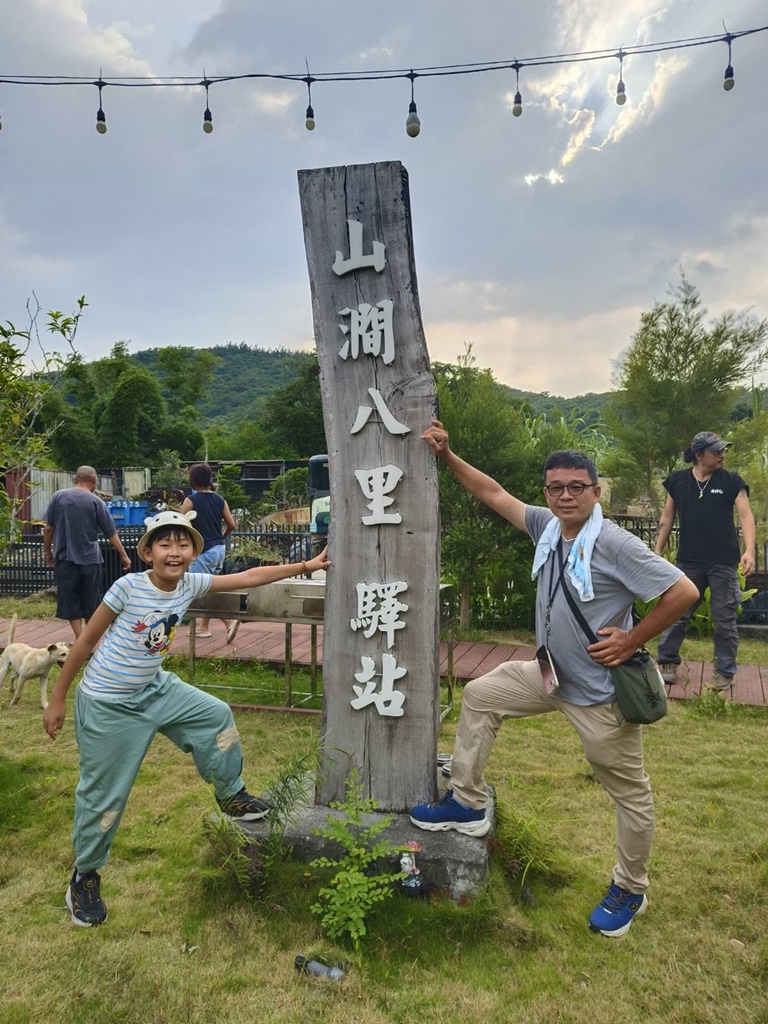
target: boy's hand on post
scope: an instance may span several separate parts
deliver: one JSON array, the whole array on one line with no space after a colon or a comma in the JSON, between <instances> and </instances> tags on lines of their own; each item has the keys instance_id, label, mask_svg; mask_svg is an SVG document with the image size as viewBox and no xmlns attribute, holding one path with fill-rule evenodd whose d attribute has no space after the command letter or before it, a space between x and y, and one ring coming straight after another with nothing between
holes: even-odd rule
<instances>
[{"instance_id":1,"label":"boy's hand on post","mask_svg":"<svg viewBox=\"0 0 768 1024\"><path fill-rule=\"evenodd\" d=\"M433 419L430 426L421 436L435 456L439 458L445 458L450 451L448 433L443 427L441 421Z\"/></svg>"}]
</instances>

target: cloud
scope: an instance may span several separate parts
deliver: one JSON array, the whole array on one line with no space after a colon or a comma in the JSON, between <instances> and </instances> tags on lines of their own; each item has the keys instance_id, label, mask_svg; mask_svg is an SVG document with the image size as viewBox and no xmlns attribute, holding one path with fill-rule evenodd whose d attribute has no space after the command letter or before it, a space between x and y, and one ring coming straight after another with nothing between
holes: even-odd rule
<instances>
[{"instance_id":1,"label":"cloud","mask_svg":"<svg viewBox=\"0 0 768 1024\"><path fill-rule=\"evenodd\" d=\"M501 382L522 390L543 391L565 396L610 390L611 384L612 364L629 342L639 322L640 307L628 306L603 313L571 318L559 316L509 317L480 321L427 323L425 329L431 357L436 360L454 362L467 341L471 343L479 365L490 367Z\"/></svg>"}]
</instances>

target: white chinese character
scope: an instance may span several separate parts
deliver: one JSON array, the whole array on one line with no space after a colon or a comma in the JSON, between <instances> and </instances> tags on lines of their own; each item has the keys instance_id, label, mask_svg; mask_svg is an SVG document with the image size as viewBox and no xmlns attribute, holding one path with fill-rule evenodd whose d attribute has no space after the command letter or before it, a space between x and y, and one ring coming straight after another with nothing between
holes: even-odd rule
<instances>
[{"instance_id":1,"label":"white chinese character","mask_svg":"<svg viewBox=\"0 0 768 1024\"><path fill-rule=\"evenodd\" d=\"M359 221L347 220L350 251L350 258L345 260L341 252L337 250L332 268L338 276L342 276L351 270L371 267L378 272L382 271L386 263L385 254L385 247L383 243L374 241L372 254L365 256L363 252L363 226Z\"/></svg>"},{"instance_id":2,"label":"white chinese character","mask_svg":"<svg viewBox=\"0 0 768 1024\"><path fill-rule=\"evenodd\" d=\"M398 668L395 656L384 653L382 658L381 689L376 693L375 670L375 663L372 658L361 656L362 671L355 673L355 679L364 686L352 685L357 697L350 701L352 707L358 710L374 703L380 715L399 717L403 715L403 704L406 696L400 691L393 688L394 681L403 677L408 671L404 668Z\"/></svg>"},{"instance_id":3,"label":"white chinese character","mask_svg":"<svg viewBox=\"0 0 768 1024\"><path fill-rule=\"evenodd\" d=\"M393 327L393 300L383 299L375 307L362 302L357 310L346 308L339 311L339 315L351 317L349 326L338 324L346 339L338 354L345 360L349 357L357 359L361 351L374 357L381 357L384 363L390 365L395 359Z\"/></svg>"},{"instance_id":4,"label":"white chinese character","mask_svg":"<svg viewBox=\"0 0 768 1024\"><path fill-rule=\"evenodd\" d=\"M399 524L402 520L401 513L388 513L384 511L395 499L387 496L395 487L403 475L403 471L394 465L391 464L369 470L355 470L355 475L365 496L369 500L368 507L371 511L372 515L362 517L363 525Z\"/></svg>"},{"instance_id":5,"label":"white chinese character","mask_svg":"<svg viewBox=\"0 0 768 1024\"><path fill-rule=\"evenodd\" d=\"M409 589L407 583L400 581L395 582L372 584L360 583L356 585L358 600L357 617L350 620L350 625L354 632L363 626L365 638L371 638L377 629L386 634L388 649L393 647L395 631L405 628L405 622L399 620L400 613L408 611L409 606L398 601L395 596Z\"/></svg>"},{"instance_id":6,"label":"white chinese character","mask_svg":"<svg viewBox=\"0 0 768 1024\"><path fill-rule=\"evenodd\" d=\"M368 392L371 397L385 427L392 435L401 435L410 432L410 428L396 419L386 405L383 398L378 390L374 388L368 388ZM358 432L365 426L374 410L371 406L360 405L357 414L355 421L350 433L354 434Z\"/></svg>"}]
</instances>

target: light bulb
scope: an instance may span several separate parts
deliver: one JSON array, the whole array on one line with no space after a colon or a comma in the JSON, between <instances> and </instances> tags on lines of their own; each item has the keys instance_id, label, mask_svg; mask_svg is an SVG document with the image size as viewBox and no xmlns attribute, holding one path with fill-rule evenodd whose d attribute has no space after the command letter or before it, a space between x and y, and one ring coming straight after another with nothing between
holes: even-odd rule
<instances>
[{"instance_id":1,"label":"light bulb","mask_svg":"<svg viewBox=\"0 0 768 1024\"><path fill-rule=\"evenodd\" d=\"M420 134L421 128L421 123L417 113L416 103L412 100L409 106L409 112L406 121L406 132L409 137L415 138Z\"/></svg>"},{"instance_id":2,"label":"light bulb","mask_svg":"<svg viewBox=\"0 0 768 1024\"><path fill-rule=\"evenodd\" d=\"M733 89L735 85L734 72L733 66L729 64L725 71L723 85L724 91L729 91Z\"/></svg>"},{"instance_id":3,"label":"light bulb","mask_svg":"<svg viewBox=\"0 0 768 1024\"><path fill-rule=\"evenodd\" d=\"M107 133L107 127L105 115L102 109L100 108L97 113L96 128L97 132L102 135Z\"/></svg>"},{"instance_id":4,"label":"light bulb","mask_svg":"<svg viewBox=\"0 0 768 1024\"><path fill-rule=\"evenodd\" d=\"M513 116L520 117L523 109L522 104L522 99L521 94L518 90L515 95L512 110Z\"/></svg>"},{"instance_id":5,"label":"light bulb","mask_svg":"<svg viewBox=\"0 0 768 1024\"><path fill-rule=\"evenodd\" d=\"M207 134L213 133L213 122L212 115L210 109L206 108L204 115L203 126L203 131Z\"/></svg>"},{"instance_id":6,"label":"light bulb","mask_svg":"<svg viewBox=\"0 0 768 1024\"><path fill-rule=\"evenodd\" d=\"M311 131L315 129L315 123L314 112L312 106L308 105L306 110L305 117L305 126L308 131Z\"/></svg>"},{"instance_id":7,"label":"light bulb","mask_svg":"<svg viewBox=\"0 0 768 1024\"><path fill-rule=\"evenodd\" d=\"M625 83L620 79L617 85L616 102L619 105L624 105L626 102L626 90Z\"/></svg>"}]
</instances>

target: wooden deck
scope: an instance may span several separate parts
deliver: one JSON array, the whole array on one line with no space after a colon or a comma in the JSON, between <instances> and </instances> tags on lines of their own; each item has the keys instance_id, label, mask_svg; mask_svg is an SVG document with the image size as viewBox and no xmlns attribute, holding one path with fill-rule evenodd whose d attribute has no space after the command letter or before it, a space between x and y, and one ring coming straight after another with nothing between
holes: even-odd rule
<instances>
[{"instance_id":1,"label":"wooden deck","mask_svg":"<svg viewBox=\"0 0 768 1024\"><path fill-rule=\"evenodd\" d=\"M283 664L285 659L285 627L281 624L262 622L242 622L232 645L227 644L223 625L218 620L211 619L211 638L197 638L195 655L199 658L227 658L240 661L255 660L267 663ZM454 677L461 682L477 678L505 661L531 659L534 655L533 647L462 641L454 644L453 659ZM729 697L735 702L748 705L768 706L768 665L740 665ZM18 620L14 639L37 647L60 641L71 642L72 636L69 625L61 621ZM685 700L697 695L711 679L713 671L712 663L684 662L678 673L678 680L668 691L672 699ZM294 624L292 628L292 661L294 665L309 666L311 658L310 626ZM177 630L171 653L187 654L189 642L189 628L184 625ZM0 647L5 646L10 620L0 618ZM317 626L317 664L322 665L322 626ZM441 643L441 672L445 674L447 663L447 644Z\"/></svg>"}]
</instances>

